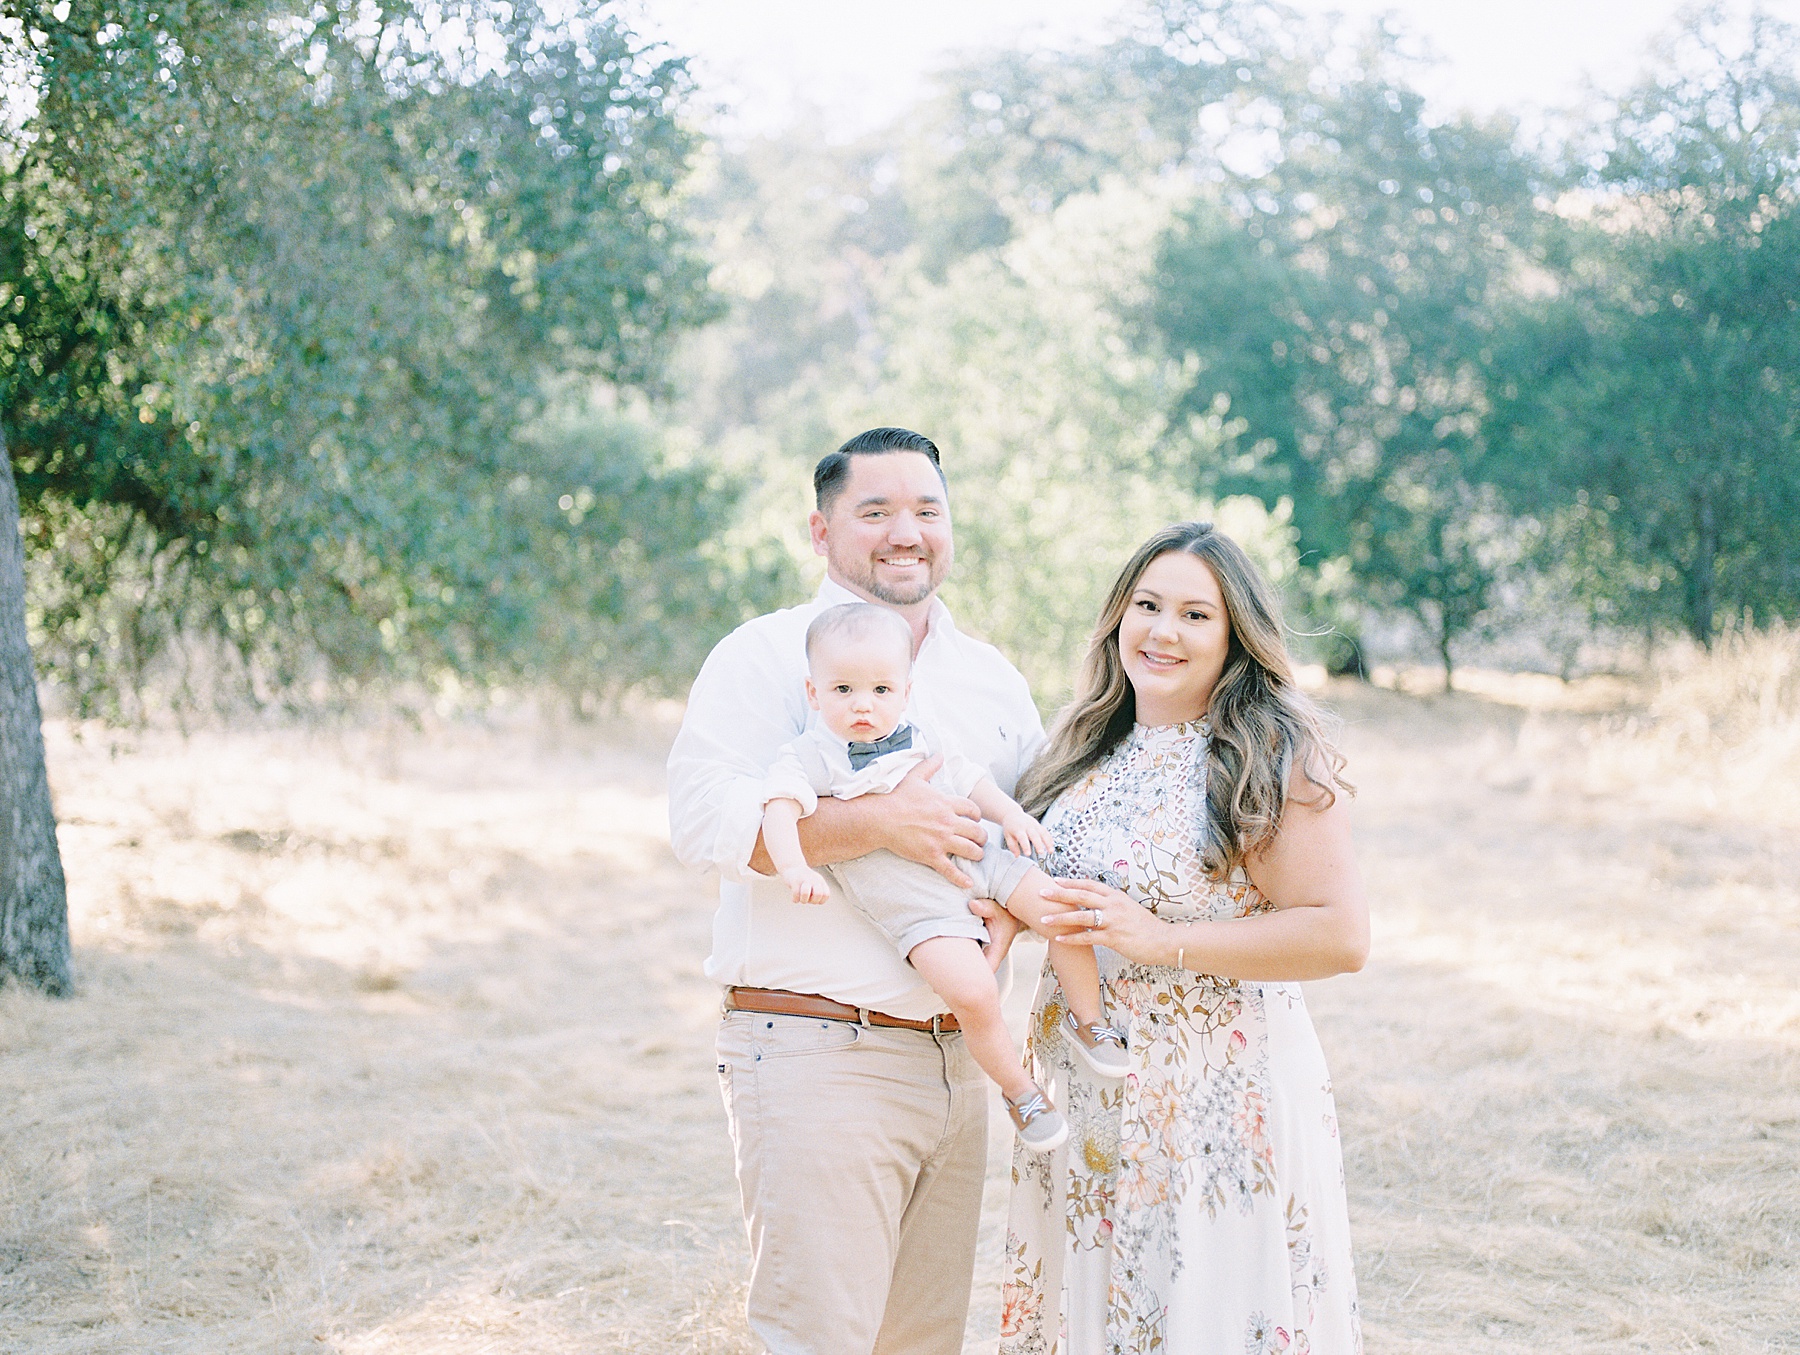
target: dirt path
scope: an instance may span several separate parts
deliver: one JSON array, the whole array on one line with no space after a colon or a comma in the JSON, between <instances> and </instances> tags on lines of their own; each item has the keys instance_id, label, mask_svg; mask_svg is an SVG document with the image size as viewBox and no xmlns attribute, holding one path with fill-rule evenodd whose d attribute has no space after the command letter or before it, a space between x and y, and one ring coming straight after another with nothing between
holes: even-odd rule
<instances>
[{"instance_id":1,"label":"dirt path","mask_svg":"<svg viewBox=\"0 0 1800 1355\"><path fill-rule=\"evenodd\" d=\"M667 724L647 717L630 728L462 730L306 737L293 732L50 738L83 992L71 1003L0 994L0 1352L732 1352L750 1349L739 1314L744 1253L709 1051L716 997L700 974L710 910L707 885L673 864L664 841L661 760ZM1580 723L1465 698L1434 700L1347 693L1361 840L1376 899L1376 957L1362 975L1313 986L1310 997L1338 1086L1370 1352L1800 1351L1800 983L1800 853L1789 824L1720 818L1677 797L1595 793ZM1007 1153L996 1128L969 1351L992 1351Z\"/></svg>"}]
</instances>

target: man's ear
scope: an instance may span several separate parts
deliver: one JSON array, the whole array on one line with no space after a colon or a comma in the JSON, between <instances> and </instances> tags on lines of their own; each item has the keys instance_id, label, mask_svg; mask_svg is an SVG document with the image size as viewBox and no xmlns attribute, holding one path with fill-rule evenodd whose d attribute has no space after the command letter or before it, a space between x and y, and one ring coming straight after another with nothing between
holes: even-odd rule
<instances>
[{"instance_id":1,"label":"man's ear","mask_svg":"<svg viewBox=\"0 0 1800 1355\"><path fill-rule=\"evenodd\" d=\"M816 688L809 675L804 682L807 699L810 707L816 711L820 709L820 702Z\"/></svg>"},{"instance_id":2,"label":"man's ear","mask_svg":"<svg viewBox=\"0 0 1800 1355\"><path fill-rule=\"evenodd\" d=\"M815 555L822 557L827 556L827 519L823 513L815 509L808 516L809 535Z\"/></svg>"}]
</instances>

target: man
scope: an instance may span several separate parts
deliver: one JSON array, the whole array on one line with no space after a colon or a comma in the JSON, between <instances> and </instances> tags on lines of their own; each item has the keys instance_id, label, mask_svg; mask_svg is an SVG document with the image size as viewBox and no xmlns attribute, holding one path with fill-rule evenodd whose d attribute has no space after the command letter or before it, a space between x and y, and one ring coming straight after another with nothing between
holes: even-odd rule
<instances>
[{"instance_id":1,"label":"man","mask_svg":"<svg viewBox=\"0 0 1800 1355\"><path fill-rule=\"evenodd\" d=\"M804 630L824 607L860 600L892 608L911 626L915 646L912 709L1010 792L1045 736L1024 678L993 648L961 634L936 595L954 560L947 488L935 445L918 433L885 427L861 434L818 463L809 532L828 574L813 602L752 620L717 645L697 678L669 761L671 842L682 861L723 875L708 975L726 987L717 1059L753 1254L749 1324L772 1355L956 1355L962 1347L985 1162L987 1088L940 1001L872 924L837 897L821 905L795 904L760 843L761 783L779 748L806 727ZM942 759L930 759L890 793L824 803L798 826L808 862L819 867L885 848L968 885L957 860L980 858L983 835L975 805L927 784ZM1015 927L999 908L984 910L1002 953Z\"/></svg>"}]
</instances>

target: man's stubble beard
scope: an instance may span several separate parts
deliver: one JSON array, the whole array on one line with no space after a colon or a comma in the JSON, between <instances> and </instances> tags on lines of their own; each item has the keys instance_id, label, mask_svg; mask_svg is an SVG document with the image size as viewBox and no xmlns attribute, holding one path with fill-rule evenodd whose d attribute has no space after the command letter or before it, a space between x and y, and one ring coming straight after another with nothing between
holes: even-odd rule
<instances>
[{"instance_id":1,"label":"man's stubble beard","mask_svg":"<svg viewBox=\"0 0 1800 1355\"><path fill-rule=\"evenodd\" d=\"M859 561L860 569L849 569L840 563L838 570L847 583L874 599L893 607L913 606L928 600L940 586L948 571L948 564L940 569L936 556L926 559L926 577L920 584L910 589L902 590L883 583L876 577L874 564L868 560Z\"/></svg>"},{"instance_id":2,"label":"man's stubble beard","mask_svg":"<svg viewBox=\"0 0 1800 1355\"><path fill-rule=\"evenodd\" d=\"M879 601L894 607L910 606L925 601L934 593L937 586L936 581L928 578L923 586L906 593L883 585L872 579L865 581L864 590Z\"/></svg>"}]
</instances>

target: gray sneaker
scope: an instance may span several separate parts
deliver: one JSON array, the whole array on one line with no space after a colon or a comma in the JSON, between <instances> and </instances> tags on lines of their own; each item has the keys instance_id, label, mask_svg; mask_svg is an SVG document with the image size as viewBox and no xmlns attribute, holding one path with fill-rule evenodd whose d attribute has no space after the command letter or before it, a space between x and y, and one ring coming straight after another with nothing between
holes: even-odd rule
<instances>
[{"instance_id":1,"label":"gray sneaker","mask_svg":"<svg viewBox=\"0 0 1800 1355\"><path fill-rule=\"evenodd\" d=\"M1044 1093L1035 1085L1016 1103L1003 1096L1003 1100L1016 1126L1020 1142L1030 1151L1048 1153L1064 1144L1068 1136L1068 1125L1063 1115L1050 1105Z\"/></svg>"},{"instance_id":2,"label":"gray sneaker","mask_svg":"<svg viewBox=\"0 0 1800 1355\"><path fill-rule=\"evenodd\" d=\"M1081 1026L1072 1011L1066 1009L1061 1028L1072 1054L1096 1077L1107 1080L1123 1079L1131 1069L1125 1037L1113 1027L1097 1023Z\"/></svg>"}]
</instances>

